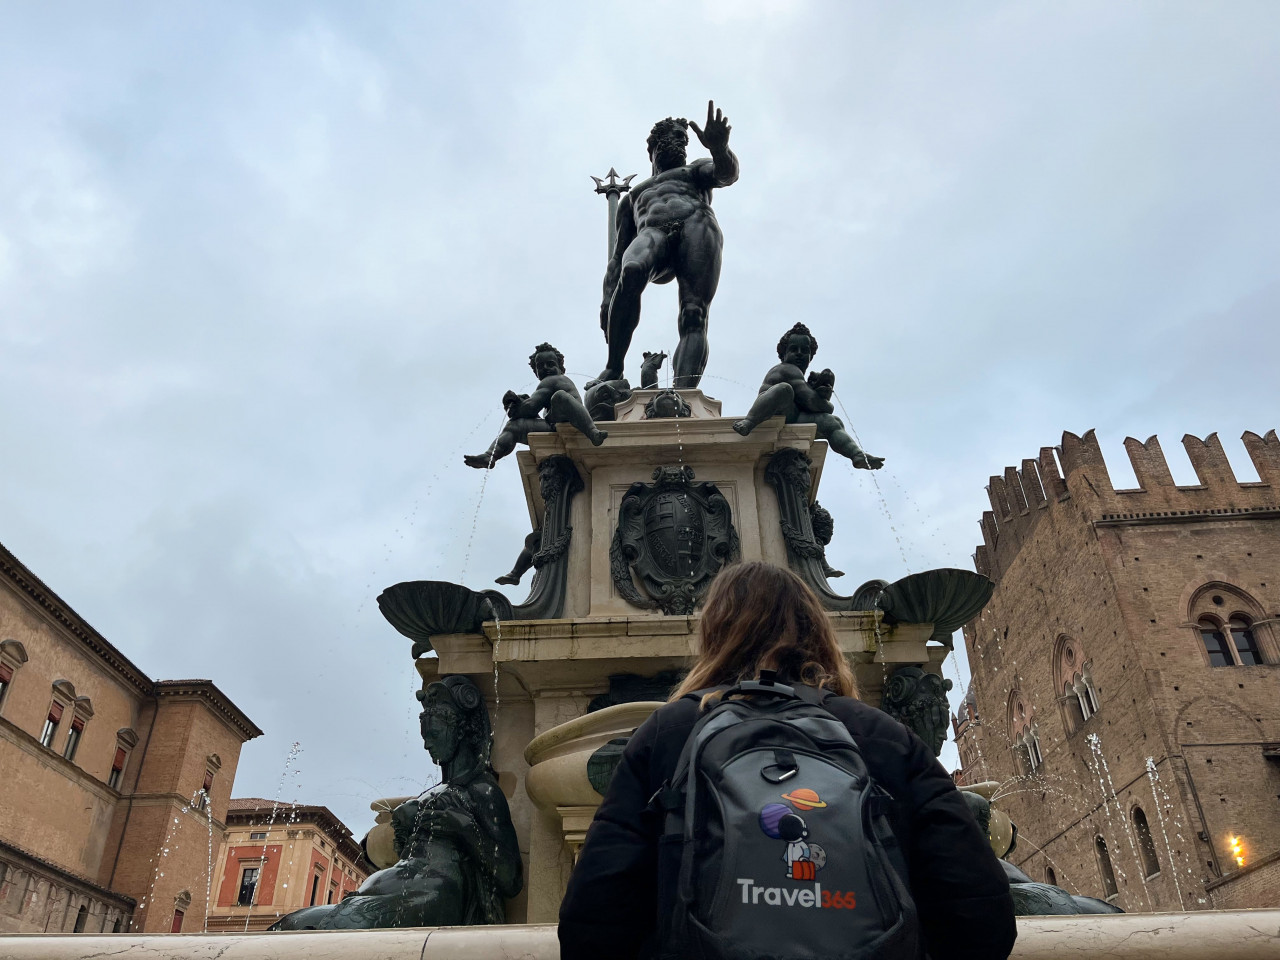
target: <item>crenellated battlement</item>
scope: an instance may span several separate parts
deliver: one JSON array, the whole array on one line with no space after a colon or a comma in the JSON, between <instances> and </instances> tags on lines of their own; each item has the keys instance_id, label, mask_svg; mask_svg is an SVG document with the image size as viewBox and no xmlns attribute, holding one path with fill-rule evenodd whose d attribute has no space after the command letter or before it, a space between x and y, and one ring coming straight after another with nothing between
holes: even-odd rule
<instances>
[{"instance_id":1,"label":"crenellated battlement","mask_svg":"<svg viewBox=\"0 0 1280 960\"><path fill-rule=\"evenodd\" d=\"M1080 436L1065 431L1058 448L1042 447L1037 458L1022 460L1021 468L1007 467L1002 475L990 477L987 489L991 505L980 521L984 541L973 555L977 571L997 580L1042 519L1056 504L1071 501L1095 524L1193 522L1222 516L1280 512L1280 439L1274 429L1261 436L1248 430L1241 437L1261 481L1238 482L1216 432L1203 439L1187 434L1181 440L1200 483L1181 487L1174 480L1157 436L1143 442L1127 437L1124 445L1139 485L1132 489L1116 489L1093 429Z\"/></svg>"}]
</instances>

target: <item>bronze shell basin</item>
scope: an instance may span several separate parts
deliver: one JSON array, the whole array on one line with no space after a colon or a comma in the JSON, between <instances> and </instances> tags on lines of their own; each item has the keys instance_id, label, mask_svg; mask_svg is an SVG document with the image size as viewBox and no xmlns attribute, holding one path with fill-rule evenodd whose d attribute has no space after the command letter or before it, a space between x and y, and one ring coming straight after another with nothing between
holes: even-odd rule
<instances>
[{"instance_id":1,"label":"bronze shell basin","mask_svg":"<svg viewBox=\"0 0 1280 960\"><path fill-rule=\"evenodd\" d=\"M986 577L971 571L952 568L940 568L909 575L882 588L875 603L888 623L933 623L935 630L929 639L952 647L952 633L982 611L992 595L994 583Z\"/></svg>"},{"instance_id":2,"label":"bronze shell basin","mask_svg":"<svg viewBox=\"0 0 1280 960\"><path fill-rule=\"evenodd\" d=\"M443 581L406 581L387 587L376 599L384 618L399 632L414 641L414 658L431 649L431 636L476 632L485 621L495 619L509 619L512 615L511 602L497 590L474 591L461 585Z\"/></svg>"}]
</instances>

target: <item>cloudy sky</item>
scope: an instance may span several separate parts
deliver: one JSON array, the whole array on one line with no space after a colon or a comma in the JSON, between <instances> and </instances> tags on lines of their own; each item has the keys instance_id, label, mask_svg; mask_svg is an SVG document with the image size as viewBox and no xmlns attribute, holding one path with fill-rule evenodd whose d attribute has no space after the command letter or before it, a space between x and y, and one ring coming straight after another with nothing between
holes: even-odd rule
<instances>
[{"instance_id":1,"label":"cloudy sky","mask_svg":"<svg viewBox=\"0 0 1280 960\"><path fill-rule=\"evenodd\" d=\"M606 212L587 175L644 172L647 129L667 114L700 117L710 96L730 115L742 179L714 199L727 242L705 387L734 415L746 409L782 330L801 319L814 329L853 427L887 465L875 481L833 462L820 494L838 522L831 558L852 583L938 566L969 566L988 476L1073 432L1096 427L1120 487L1133 483L1120 441L1160 433L1179 482L1194 480L1177 438L1219 431L1241 479L1257 479L1237 437L1279 426L1280 204L1280 5L1271 2L880 5L759 0L592 3L5 4L0 24L0 540L153 677L212 677L268 734L244 748L236 793L275 797L291 743L303 747L283 798L327 804L360 834L371 798L413 792L430 776L416 727L409 645L380 618L373 597L397 580L443 578L481 587L508 568L528 524L513 459L484 479L460 458L483 449L501 423L501 392L531 386L525 358L539 339L557 343L581 383L604 364L598 317ZM635 349L674 348L674 289L650 290Z\"/></svg>"}]
</instances>

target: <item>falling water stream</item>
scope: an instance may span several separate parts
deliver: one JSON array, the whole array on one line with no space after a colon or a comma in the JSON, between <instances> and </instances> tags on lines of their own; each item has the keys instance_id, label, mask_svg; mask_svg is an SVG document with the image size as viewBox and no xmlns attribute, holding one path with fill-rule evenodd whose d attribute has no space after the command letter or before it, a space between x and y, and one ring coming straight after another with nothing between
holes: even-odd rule
<instances>
[{"instance_id":1,"label":"falling water stream","mask_svg":"<svg viewBox=\"0 0 1280 960\"><path fill-rule=\"evenodd\" d=\"M1175 835L1184 851L1187 846L1187 842L1181 831L1181 821L1174 805L1159 776L1156 762L1153 757L1147 757L1145 764L1147 776L1152 788L1153 799L1156 807L1157 816L1169 861L1170 868L1181 905L1185 908L1183 893L1178 877L1177 859L1169 837L1165 814L1166 810L1173 817ZM1189 865L1185 867L1191 889L1195 887L1195 874L1189 864L1190 859L1184 854L1183 861ZM1197 903L1204 904L1208 901L1202 896L1197 898Z\"/></svg>"},{"instance_id":2,"label":"falling water stream","mask_svg":"<svg viewBox=\"0 0 1280 960\"><path fill-rule=\"evenodd\" d=\"M281 806L280 801L284 788L288 773L302 750L301 743L295 740L292 744L284 766L272 805L272 809L266 825L268 837L264 837L261 853L261 865L257 882L250 900L249 907L245 917L244 932L248 933L251 916L258 897L258 893L263 883L269 843L269 832L276 820L277 814Z\"/></svg>"},{"instance_id":3,"label":"falling water stream","mask_svg":"<svg viewBox=\"0 0 1280 960\"><path fill-rule=\"evenodd\" d=\"M1085 737L1094 758L1094 773L1098 778L1103 804L1104 813L1113 836L1116 832L1111 810L1113 802L1125 828L1124 832L1129 842L1134 862L1137 866L1143 890L1149 909L1153 909L1153 904L1139 853L1127 817L1122 809L1114 787L1100 737L1097 733L1090 733ZM1129 884L1118 857L1112 857L1113 867L1124 883Z\"/></svg>"}]
</instances>

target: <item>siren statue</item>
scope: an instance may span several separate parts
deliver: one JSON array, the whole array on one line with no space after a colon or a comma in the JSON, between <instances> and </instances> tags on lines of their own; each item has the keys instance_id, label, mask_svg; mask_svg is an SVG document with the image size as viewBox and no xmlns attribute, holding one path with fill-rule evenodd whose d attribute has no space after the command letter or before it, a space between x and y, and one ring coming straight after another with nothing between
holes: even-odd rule
<instances>
[{"instance_id":1,"label":"siren statue","mask_svg":"<svg viewBox=\"0 0 1280 960\"><path fill-rule=\"evenodd\" d=\"M450 674L415 694L424 706L420 716L423 744L442 771L442 782L395 808L392 817L398 863L372 874L357 890L336 904L308 907L282 917L271 930L386 928L504 923L504 900L515 896L523 887L523 864L509 808L490 764L491 726L481 692L469 678Z\"/></svg>"},{"instance_id":2,"label":"siren statue","mask_svg":"<svg viewBox=\"0 0 1280 960\"><path fill-rule=\"evenodd\" d=\"M739 171L737 159L728 147L730 128L726 117L709 102L705 129L682 118L667 118L654 125L647 141L653 176L631 188L617 206L616 241L606 270L600 319L608 344L608 361L598 380L609 381L624 377L625 359L640 318L642 293L648 283L678 282L679 303L679 343L673 358L674 388L696 388L708 360L707 322L709 306L716 292L721 267L722 235L711 205L711 190L736 183ZM689 126L712 155L689 163L686 157Z\"/></svg>"}]
</instances>

